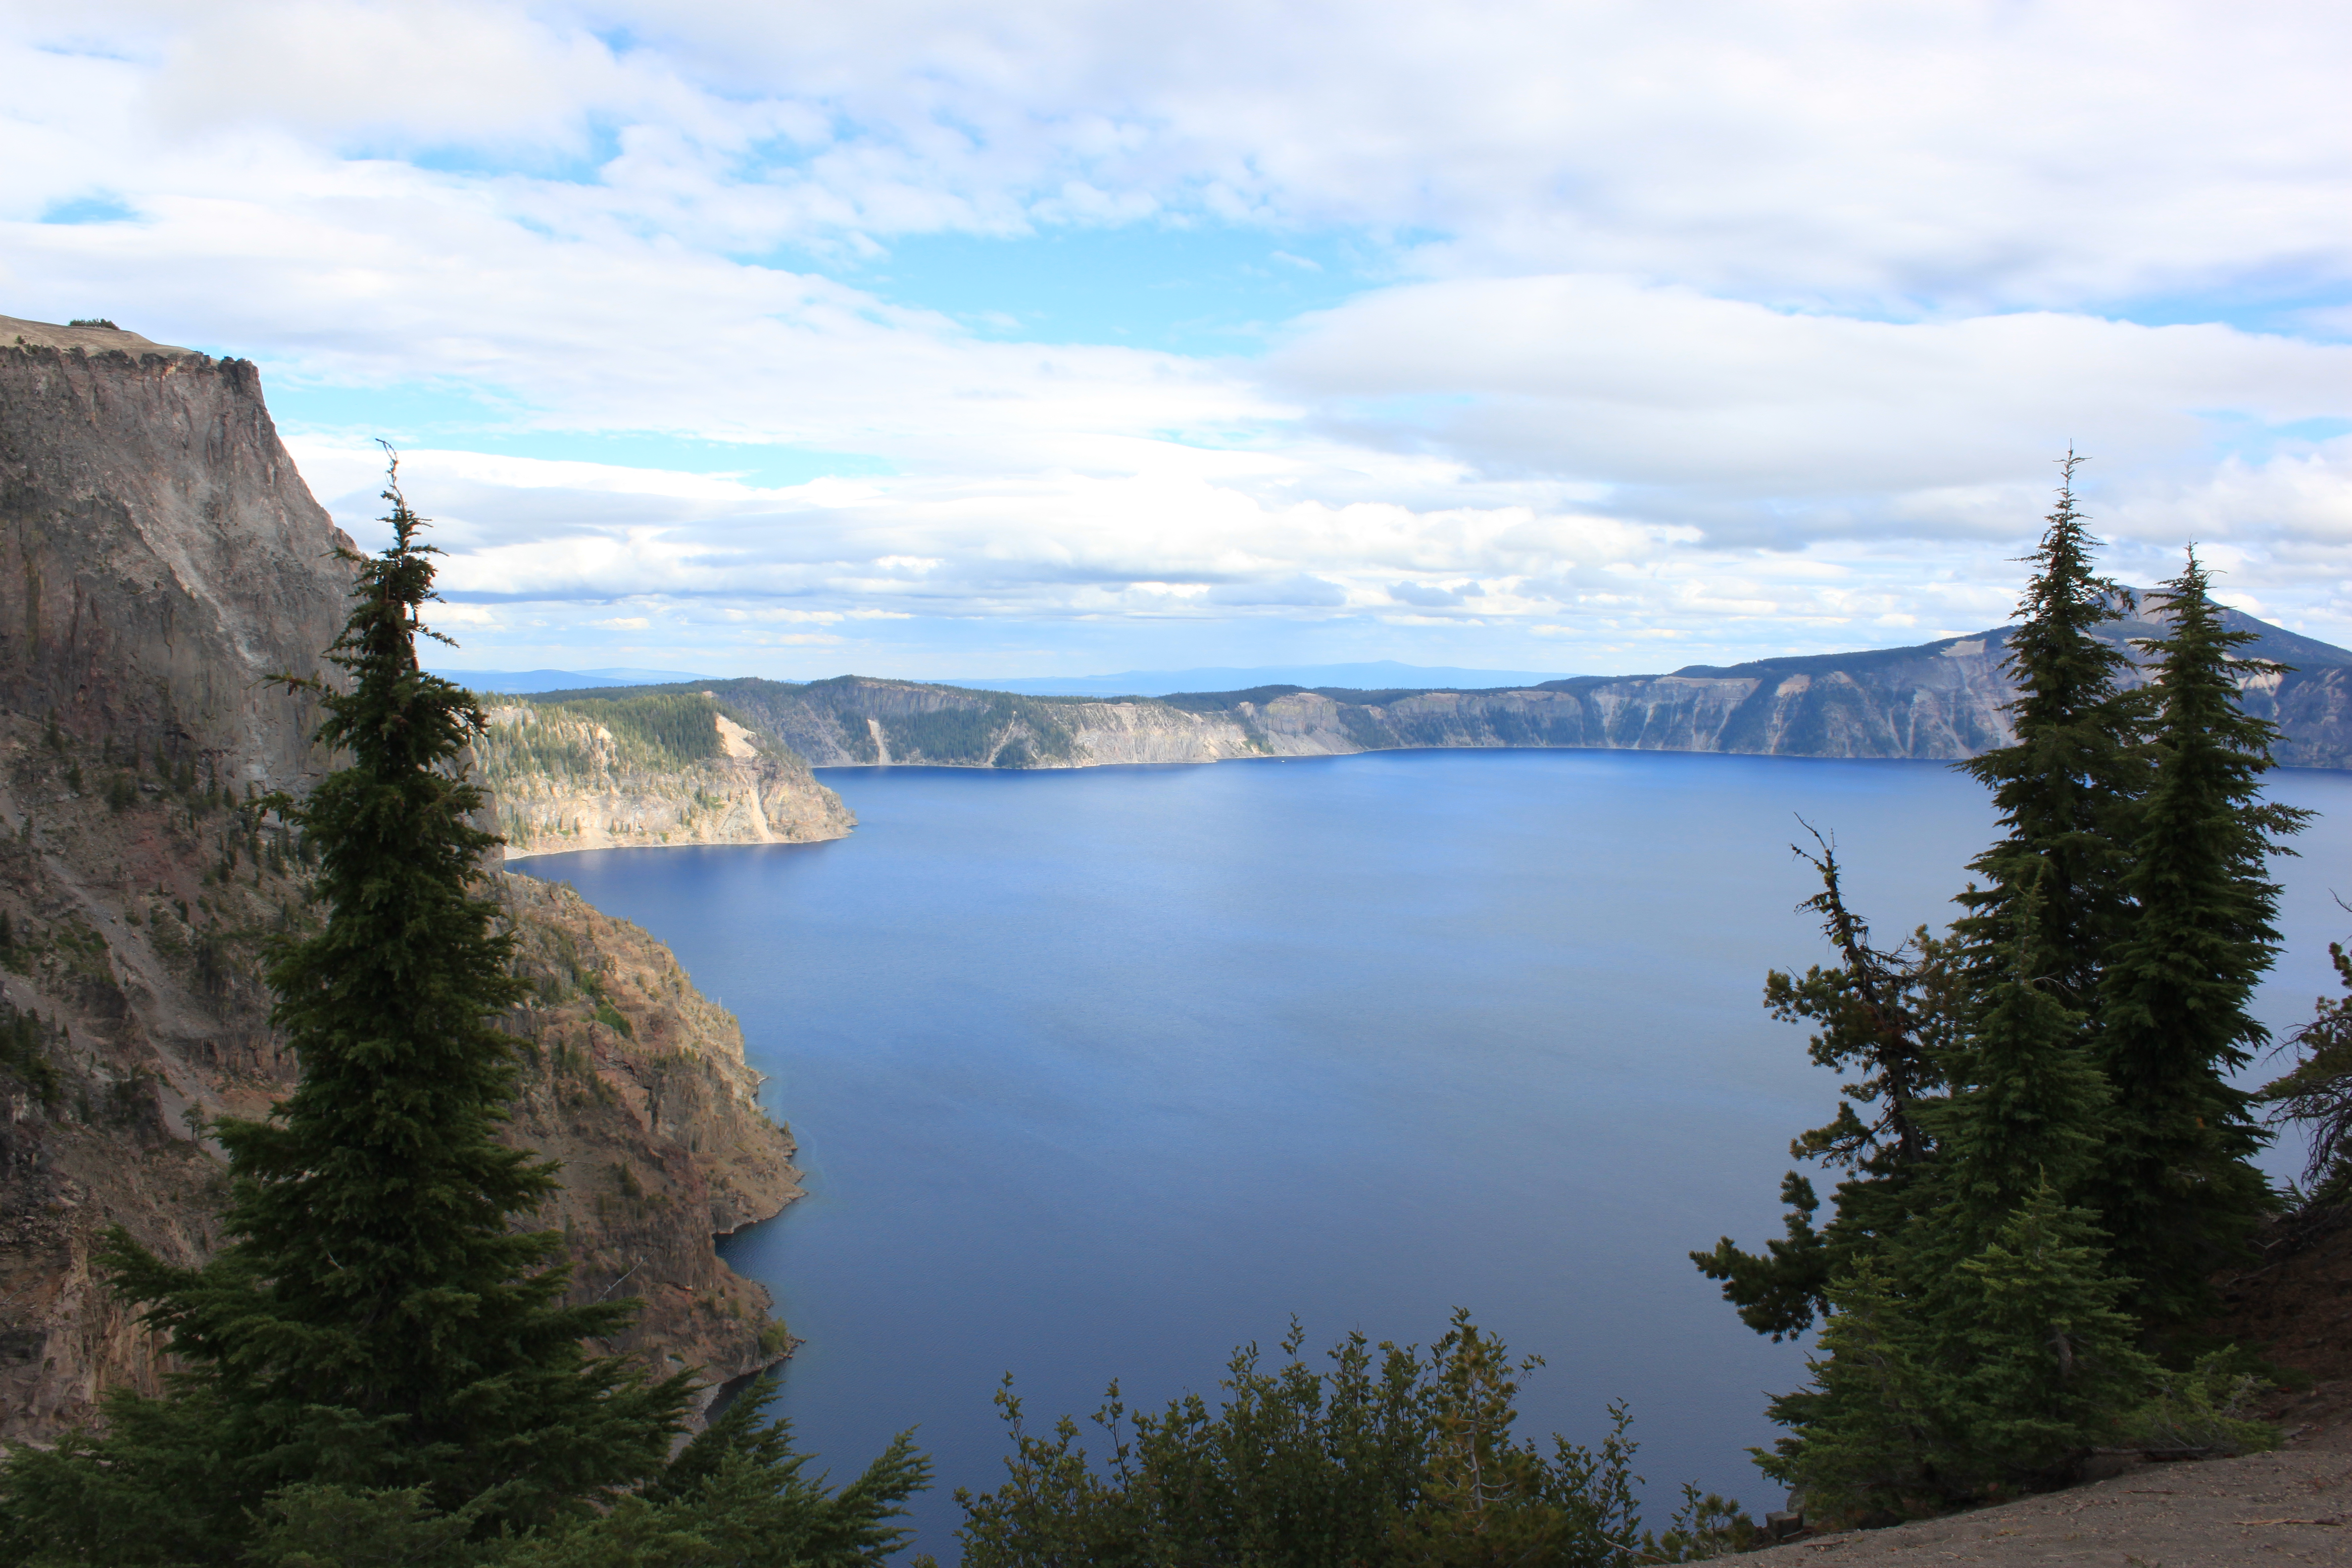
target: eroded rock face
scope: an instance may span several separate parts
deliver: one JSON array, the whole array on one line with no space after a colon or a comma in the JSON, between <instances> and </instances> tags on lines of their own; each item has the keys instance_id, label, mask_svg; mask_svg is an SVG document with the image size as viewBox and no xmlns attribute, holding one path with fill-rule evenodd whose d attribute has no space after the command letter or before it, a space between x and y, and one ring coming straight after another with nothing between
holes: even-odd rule
<instances>
[{"instance_id":1,"label":"eroded rock face","mask_svg":"<svg viewBox=\"0 0 2352 1568\"><path fill-rule=\"evenodd\" d=\"M758 1105L759 1075L747 1065L740 1023L698 991L668 949L643 929L601 913L568 887L507 873L496 877L497 897L516 921L523 973L536 994L507 1024L523 1044L524 1081L508 1138L564 1163L564 1190L539 1220L565 1230L573 1264L572 1300L635 1294L645 1305L613 1347L642 1354L667 1371L695 1365L720 1382L782 1358L789 1345L766 1289L738 1275L716 1256L711 1238L775 1215L800 1194L792 1139Z\"/></svg>"},{"instance_id":2,"label":"eroded rock face","mask_svg":"<svg viewBox=\"0 0 2352 1568\"><path fill-rule=\"evenodd\" d=\"M896 764L1053 767L1342 754L1396 748L1547 747L1652 750L1815 757L1959 761L2013 742L2006 627L1909 647L1763 660L1729 668L1690 667L1669 674L1563 679L1524 689L1352 691L1276 687L1156 699L1059 700L856 677L797 685L747 679L720 683L716 691L819 765ZM2285 674L2247 672L2240 682L2246 710L2282 726L2277 761L2292 766L2352 767L2352 653L2227 610L2223 624L2255 636L2244 657L2294 667ZM2135 660L2122 684L2145 682L2147 654L2137 644L2165 634L2158 621L2135 618L2107 624L2098 633Z\"/></svg>"},{"instance_id":3,"label":"eroded rock face","mask_svg":"<svg viewBox=\"0 0 2352 1568\"><path fill-rule=\"evenodd\" d=\"M252 367L100 333L0 320L0 1444L47 1440L89 1418L107 1386L159 1387L161 1348L92 1273L92 1247L117 1223L167 1260L194 1264L216 1247L226 1167L202 1128L219 1115L262 1116L296 1073L258 977L264 942L317 921L306 868L283 827L249 802L248 790L300 789L329 764L308 746L315 710L265 681L274 671L311 674L346 615L347 543L306 490L271 427ZM536 1001L509 1016L526 1069L512 1137L565 1161L565 1190L542 1218L566 1230L582 1300L618 1287L646 1302L622 1345L669 1367L684 1362L725 1380L777 1359L787 1342L762 1291L718 1259L712 1236L776 1212L796 1194L788 1136L759 1110L734 1021L698 994L661 944L556 889L491 874L518 930Z\"/></svg>"},{"instance_id":4,"label":"eroded rock face","mask_svg":"<svg viewBox=\"0 0 2352 1568\"><path fill-rule=\"evenodd\" d=\"M856 820L835 793L816 781L807 763L780 742L713 713L714 754L688 763L664 763L635 755L608 728L555 708L517 703L488 709L491 727L480 748L482 778L498 795L496 826L511 858L606 847L814 842L845 837Z\"/></svg>"},{"instance_id":5,"label":"eroded rock face","mask_svg":"<svg viewBox=\"0 0 2352 1568\"><path fill-rule=\"evenodd\" d=\"M0 708L56 721L71 736L194 762L231 787L297 787L320 765L307 742L317 721L314 700L268 682L272 674L314 675L344 616L349 569L335 554L352 546L310 494L274 431L254 365L152 344L131 333L65 329L0 317ZM98 337L121 341L93 354L85 344Z\"/></svg>"}]
</instances>

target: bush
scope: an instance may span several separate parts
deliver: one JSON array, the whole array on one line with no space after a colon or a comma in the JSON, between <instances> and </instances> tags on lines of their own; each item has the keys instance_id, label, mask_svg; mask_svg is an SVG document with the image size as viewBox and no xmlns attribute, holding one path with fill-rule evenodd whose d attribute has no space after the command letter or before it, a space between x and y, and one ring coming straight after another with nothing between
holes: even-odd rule
<instances>
[{"instance_id":1,"label":"bush","mask_svg":"<svg viewBox=\"0 0 2352 1568\"><path fill-rule=\"evenodd\" d=\"M1074 1420L1063 1416L1049 1437L1030 1435L1009 1378L995 1398L1013 1445L1005 1484L980 1497L960 1489L965 1568L1023 1568L1047 1563L1352 1564L1446 1563L1608 1568L1711 1557L1747 1543L1755 1532L1734 1505L1685 1489L1685 1506L1664 1537L1642 1530L1623 1406L1611 1407L1612 1429L1596 1449L1554 1438L1549 1451L1512 1438L1517 1377L1539 1363L1509 1361L1507 1348L1457 1311L1447 1333L1425 1354L1353 1334L1329 1353L1332 1369L1320 1374L1298 1357L1305 1335L1294 1321L1278 1369L1263 1368L1255 1345L1234 1352L1219 1411L1192 1394L1129 1422L1115 1383L1095 1419L1111 1445L1104 1468L1090 1466Z\"/></svg>"}]
</instances>

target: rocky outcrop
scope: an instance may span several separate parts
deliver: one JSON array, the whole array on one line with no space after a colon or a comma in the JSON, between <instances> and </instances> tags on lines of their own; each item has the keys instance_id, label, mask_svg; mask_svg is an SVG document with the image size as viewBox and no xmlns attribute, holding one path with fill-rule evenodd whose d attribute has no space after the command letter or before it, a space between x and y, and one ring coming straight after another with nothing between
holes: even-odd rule
<instances>
[{"instance_id":1,"label":"rocky outcrop","mask_svg":"<svg viewBox=\"0 0 2352 1568\"><path fill-rule=\"evenodd\" d=\"M276 435L254 365L152 343L131 332L59 328L0 316L0 708L55 719L67 733L194 765L227 786L295 787L319 764L307 742L317 720L311 700L269 682L272 673L313 674L342 620L345 572L335 552L352 546L310 494Z\"/></svg>"},{"instance_id":2,"label":"rocky outcrop","mask_svg":"<svg viewBox=\"0 0 2352 1568\"><path fill-rule=\"evenodd\" d=\"M804 843L845 837L856 819L835 793L816 781L806 762L774 738L739 721L706 698L709 743L701 755L678 756L676 748L646 744L596 716L558 705L514 703L488 709L489 730L477 748L480 777L497 795L497 830L507 839L507 858L596 848L705 844Z\"/></svg>"},{"instance_id":3,"label":"rocky outcrop","mask_svg":"<svg viewBox=\"0 0 2352 1568\"><path fill-rule=\"evenodd\" d=\"M692 1365L723 1380L782 1358L790 1344L766 1289L738 1275L717 1257L711 1240L776 1214L800 1194L792 1137L759 1107L760 1075L749 1067L738 1020L700 994L667 947L642 929L601 913L568 887L507 873L497 877L497 896L515 921L522 973L535 993L506 1023L523 1044L524 1082L507 1136L563 1163L564 1188L539 1218L570 1238L574 1301L634 1294L643 1304L638 1318L613 1344L672 1370Z\"/></svg>"},{"instance_id":4,"label":"rocky outcrop","mask_svg":"<svg viewBox=\"0 0 2352 1568\"><path fill-rule=\"evenodd\" d=\"M1571 747L1848 758L1965 759L2011 742L2006 627L1914 647L1764 660L1731 667L1689 667L1669 674L1566 679L1525 689L1360 690L1279 686L1144 700L1053 699L850 677L797 686L747 679L709 688L732 710L751 715L819 766L868 764L1053 767L1342 754L1400 748ZM2254 635L2242 656L2293 667L2286 674L2247 673L2241 683L2246 709L2282 726L2277 760L2293 766L2352 767L2352 653L2230 610L2224 623ZM2160 622L2137 616L2107 625L2101 633L2137 661L2126 685L2145 681L2147 655L2136 644L2164 634Z\"/></svg>"},{"instance_id":5,"label":"rocky outcrop","mask_svg":"<svg viewBox=\"0 0 2352 1568\"><path fill-rule=\"evenodd\" d=\"M160 1347L110 1297L91 1267L92 1247L117 1223L165 1258L192 1264L216 1247L226 1169L203 1128L220 1115L264 1115L295 1074L257 974L265 941L318 919L299 848L254 800L271 787L299 791L329 763L307 744L317 714L267 678L311 674L344 617L348 549L277 441L252 368L110 333L0 320L0 1444L45 1439L90 1416L104 1387L159 1385ZM646 1302L625 1348L727 1379L777 1358L787 1342L762 1291L718 1260L712 1236L776 1211L794 1194L790 1137L760 1111L734 1021L699 995L659 943L556 889L492 874L518 931L535 1000L509 1017L527 1070L512 1136L565 1161L565 1188L543 1217L566 1230L581 1300L619 1289Z\"/></svg>"}]
</instances>

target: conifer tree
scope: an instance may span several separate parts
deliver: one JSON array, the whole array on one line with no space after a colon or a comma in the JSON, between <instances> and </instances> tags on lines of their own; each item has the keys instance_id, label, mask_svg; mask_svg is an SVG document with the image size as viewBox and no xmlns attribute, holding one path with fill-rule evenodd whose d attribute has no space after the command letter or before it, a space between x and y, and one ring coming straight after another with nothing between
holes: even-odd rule
<instances>
[{"instance_id":1,"label":"conifer tree","mask_svg":"<svg viewBox=\"0 0 2352 1568\"><path fill-rule=\"evenodd\" d=\"M1954 931L1995 974L2006 964L2014 932L2011 907L2038 887L2040 941L2064 1001L2080 1009L2093 1005L2102 954L2124 924L2123 846L2131 834L2127 814L2142 785L2136 745L2145 700L2118 686L2130 660L2117 646L2095 634L2130 602L2128 591L2094 571L2095 545L2076 506L2072 479L2082 459L2071 452L2064 459L2057 505L2032 560L2036 568L2020 607L2021 622L2009 637L2007 668L2019 690L2009 708L2019 739L1961 765L1989 788L2006 835L1970 863L1982 882L1959 897L1968 912Z\"/></svg>"},{"instance_id":2,"label":"conifer tree","mask_svg":"<svg viewBox=\"0 0 2352 1568\"><path fill-rule=\"evenodd\" d=\"M2310 814L2260 798L2277 729L2241 708L2240 678L2278 672L2283 666L2233 656L2253 635L2225 629L2193 549L2181 574L2161 590L2170 633L2141 644L2158 658L2152 769L2122 882L2134 903L2131 923L2105 964L2096 1050L2117 1110L2089 1199L2114 1239L2117 1268L2138 1282L2131 1304L2151 1326L2193 1324L2219 1307L2208 1279L2233 1255L2242 1253L2269 1201L2268 1183L2250 1161L2265 1139L2248 1109L2251 1096L2228 1081L2269 1038L2250 1011L2252 994L2280 947L2273 921L2278 891L2265 861Z\"/></svg>"},{"instance_id":3,"label":"conifer tree","mask_svg":"<svg viewBox=\"0 0 2352 1568\"><path fill-rule=\"evenodd\" d=\"M1936 1109L1946 1092L1947 1057L1962 1019L1962 978L1952 943L1921 929L1893 951L1875 947L1869 925L1848 907L1834 847L1815 832L1816 852L1792 847L1820 874L1822 889L1801 907L1817 914L1839 961L1796 976L1777 970L1767 974L1766 1005L1777 1018L1815 1025L1808 1053L1817 1065L1849 1075L1833 1120L1792 1140L1790 1156L1845 1173L1833 1190L1831 1221L1815 1226L1820 1200L1811 1180L1794 1170L1784 1176L1785 1235L1751 1254L1724 1237L1712 1250L1689 1254L1702 1272L1717 1280L1747 1325L1777 1340L1803 1332L1826 1309L1830 1281L1877 1248L1936 1196L1920 1184L1931 1171Z\"/></svg>"},{"instance_id":4,"label":"conifer tree","mask_svg":"<svg viewBox=\"0 0 2352 1568\"><path fill-rule=\"evenodd\" d=\"M476 1533L544 1524L660 1469L691 1391L685 1374L651 1384L627 1363L585 1355L580 1342L615 1331L635 1303L566 1307L561 1234L520 1226L557 1184L556 1166L495 1141L516 1080L510 1042L492 1020L520 993L492 903L478 892L478 857L495 839L469 824L484 795L456 773L456 761L484 719L465 689L419 670L415 647L435 571L394 469L386 490L394 543L358 565L351 618L327 657L344 672L343 690L319 688L327 715L318 739L349 758L305 803L278 802L318 851L324 927L280 946L269 967L278 1022L301 1063L300 1085L268 1121L215 1122L233 1177L224 1248L201 1268L166 1267L117 1230L106 1261L185 1368L163 1399L114 1394L105 1437L78 1436L38 1461L13 1458L1 1483L15 1537L4 1556L124 1563L232 1560L268 1495L302 1484L409 1490L432 1511L465 1514Z\"/></svg>"},{"instance_id":5,"label":"conifer tree","mask_svg":"<svg viewBox=\"0 0 2352 1568\"><path fill-rule=\"evenodd\" d=\"M2050 977L2051 959L2042 944L2042 887L2051 874L2046 868L2011 911L2014 932L2006 970L1979 1005L1964 1042L1948 1055L1950 1096L1933 1107L1927 1119L1936 1136L1938 1159L1932 1184L1938 1199L1928 1229L1948 1251L1971 1254L2040 1189L2069 1198L2084 1190L2099 1161L2109 1099L2106 1082L2084 1050L2081 1012L2066 1005Z\"/></svg>"},{"instance_id":6,"label":"conifer tree","mask_svg":"<svg viewBox=\"0 0 2352 1568\"><path fill-rule=\"evenodd\" d=\"M1979 1247L1955 1261L1906 1239L1835 1280L1811 1387L1773 1401L1771 1414L1794 1430L1758 1460L1768 1475L1805 1491L1808 1511L1829 1520L1933 1512L1958 1502L2046 1486L2063 1478L2082 1454L2123 1434L2157 1385L2157 1368L2134 1344L2135 1324L2116 1304L2126 1282L2109 1271L2092 1215L2038 1185Z\"/></svg>"},{"instance_id":7,"label":"conifer tree","mask_svg":"<svg viewBox=\"0 0 2352 1568\"><path fill-rule=\"evenodd\" d=\"M2306 1154L2305 1215L2311 1218L2340 1208L2352 1195L2352 954L2342 942L2330 943L2329 953L2342 990L2338 995L2318 999L2314 1018L2289 1037L2297 1049L2295 1066L2256 1096L2273 1120L2301 1123L2310 1138Z\"/></svg>"},{"instance_id":8,"label":"conifer tree","mask_svg":"<svg viewBox=\"0 0 2352 1568\"><path fill-rule=\"evenodd\" d=\"M2007 965L1990 994L1976 1001L1967 1035L1943 1053L1948 1094L1918 1109L1935 1157L1910 1184L1908 1215L1847 1255L1824 1290L1829 1310L1812 1387L1773 1402L1773 1415L1794 1428L1767 1468L1817 1493L1833 1510L1917 1512L1983 1494L1986 1489L2045 1481L2108 1431L2144 1394L2148 1366L2128 1344L2132 1325L2113 1308L2125 1282L2104 1267L2105 1237L2091 1212L2068 1205L2065 1194L2086 1184L2105 1131L2105 1084L2084 1051L2080 1014L2063 1004L2047 973L2038 881L2008 910L2013 931ZM2074 1342L2087 1333L2099 1348L2086 1362Z\"/></svg>"}]
</instances>

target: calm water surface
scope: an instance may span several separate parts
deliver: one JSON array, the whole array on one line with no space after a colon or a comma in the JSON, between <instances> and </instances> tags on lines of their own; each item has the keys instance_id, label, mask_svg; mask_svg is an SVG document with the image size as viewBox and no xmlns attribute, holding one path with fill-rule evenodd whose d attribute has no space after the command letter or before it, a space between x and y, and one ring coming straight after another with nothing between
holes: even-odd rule
<instances>
[{"instance_id":1,"label":"calm water surface","mask_svg":"<svg viewBox=\"0 0 2352 1568\"><path fill-rule=\"evenodd\" d=\"M1885 935L1946 919L1962 863L1989 839L1991 817L1977 787L1937 764L1529 751L1402 752L1317 761L1035 773L842 768L824 774L861 817L852 838L821 846L602 851L520 862L667 940L703 988L740 1015L772 1110L800 1138L808 1199L727 1244L735 1266L769 1284L803 1347L789 1364L784 1408L840 1480L910 1425L938 1461L940 1485L919 1507L919 1549L952 1554L953 1487L995 1485L1004 1447L989 1396L1009 1370L1035 1422L1092 1411L1115 1375L1133 1405L1213 1386L1236 1342L1279 1341L1295 1313L1319 1347L1348 1331L1426 1343L1456 1305L1547 1364L1525 1388L1524 1429L1594 1440L1608 1400L1630 1401L1654 1500L1685 1480L1777 1507L1743 1451L1771 1437L1762 1398L1802 1382L1802 1352L1747 1332L1684 1255L1727 1232L1751 1247L1776 1231L1788 1139L1833 1108L1833 1085L1757 1004L1764 971L1825 957L1814 922L1792 907L1813 889L1788 848L1801 816L1837 837L1854 900ZM2324 944L2352 922L2328 899L2352 888L2352 776L2276 773L2275 796L2325 812L2287 866L2289 955L2263 998L2273 1026L2291 1026L2332 983Z\"/></svg>"}]
</instances>

